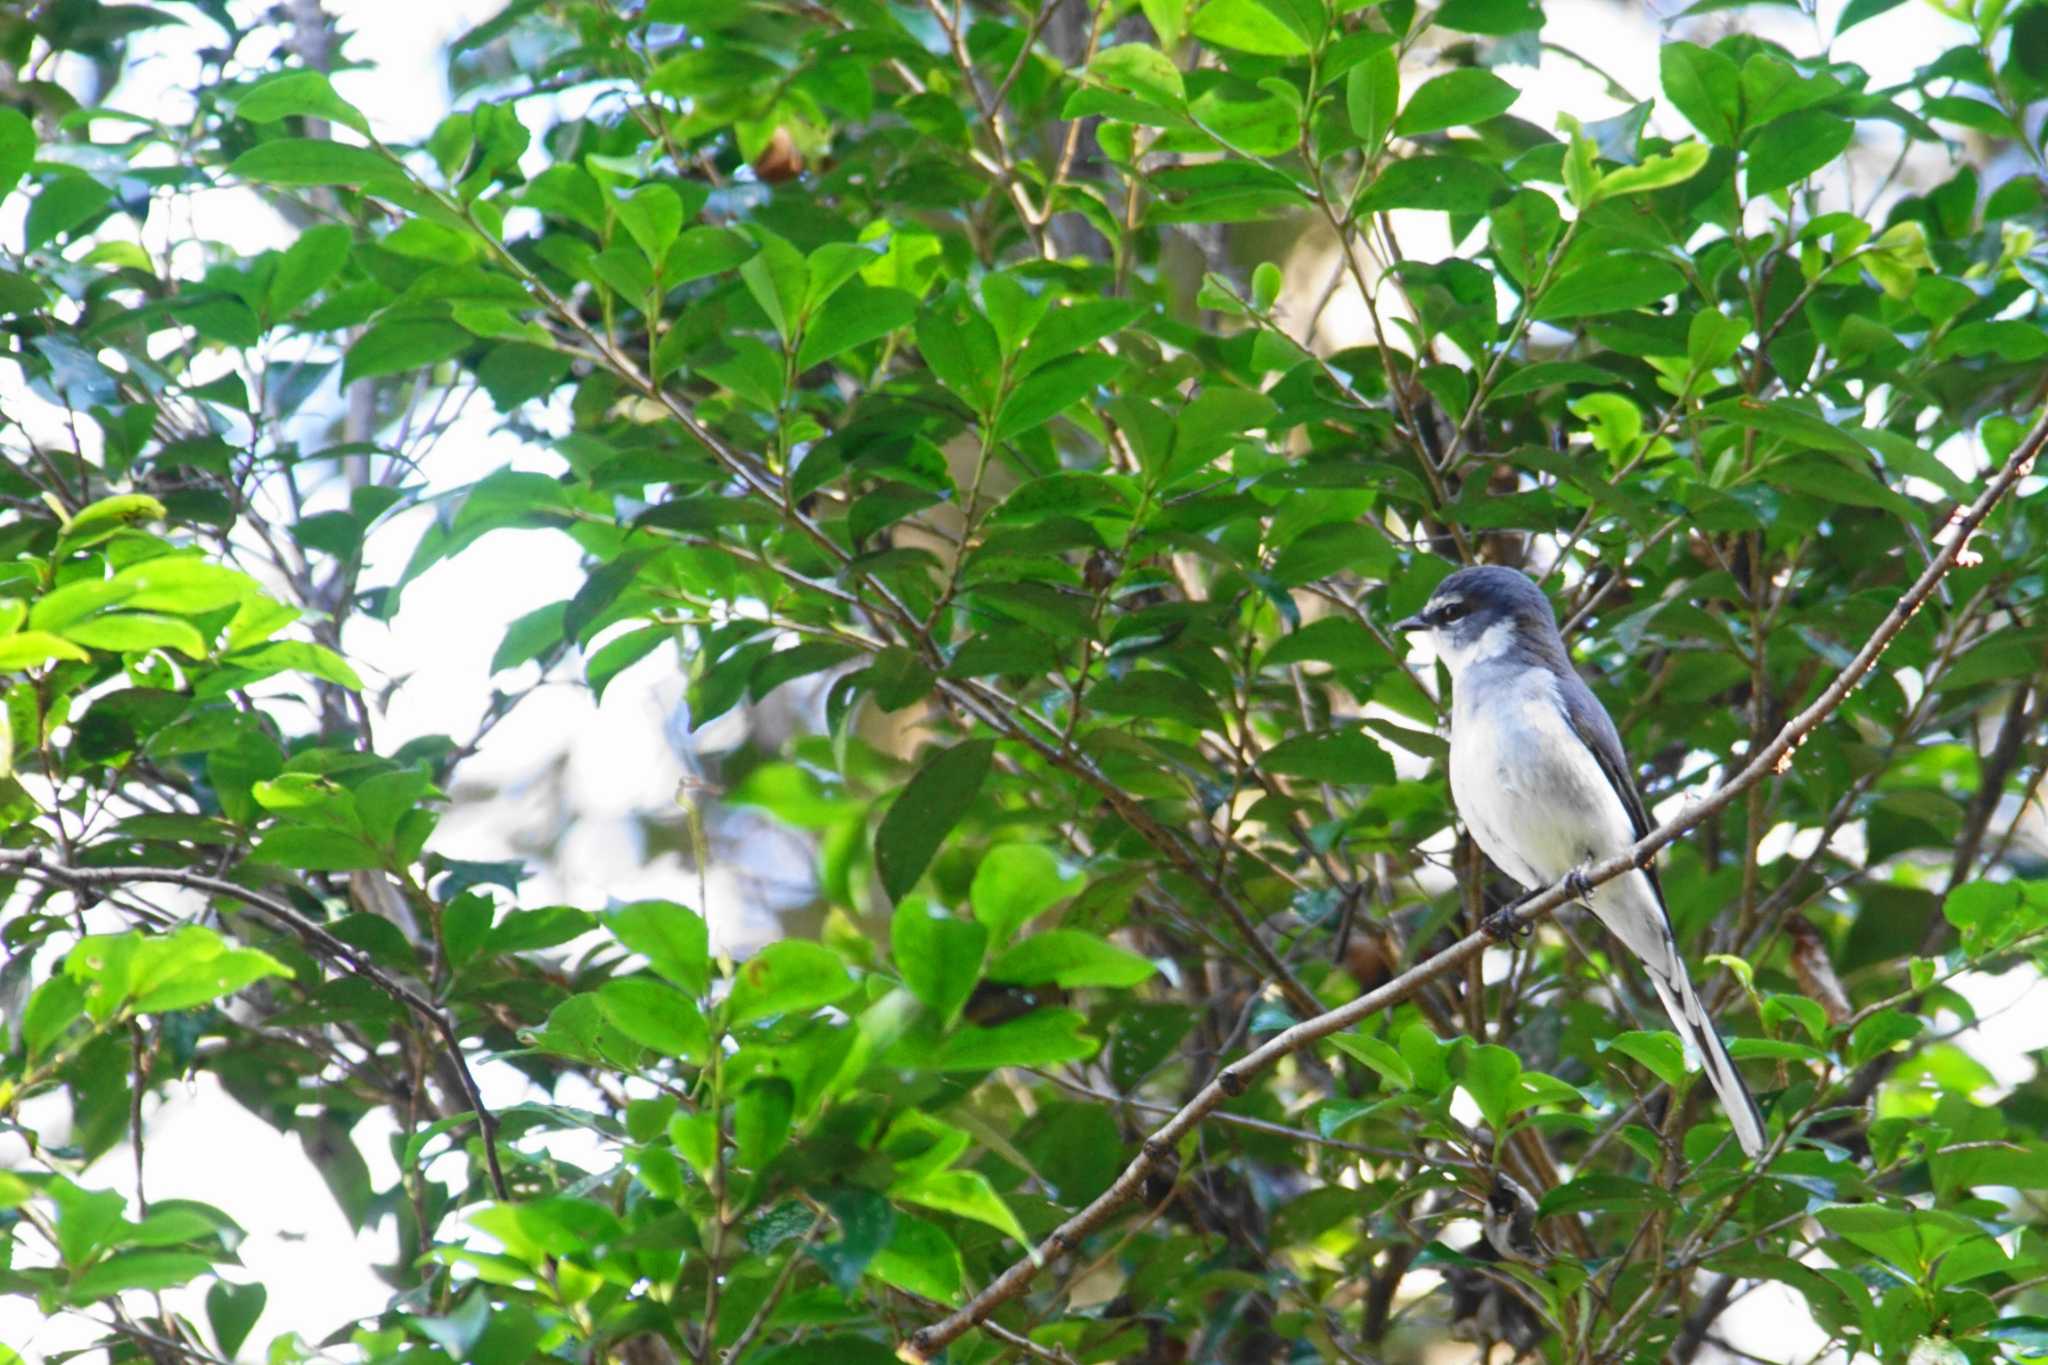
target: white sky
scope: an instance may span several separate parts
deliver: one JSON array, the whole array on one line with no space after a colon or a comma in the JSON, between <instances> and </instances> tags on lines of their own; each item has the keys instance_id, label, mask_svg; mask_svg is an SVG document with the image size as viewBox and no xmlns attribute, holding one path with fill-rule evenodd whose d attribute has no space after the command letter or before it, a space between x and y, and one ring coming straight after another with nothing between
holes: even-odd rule
<instances>
[{"instance_id":1,"label":"white sky","mask_svg":"<svg viewBox=\"0 0 2048 1365\"><path fill-rule=\"evenodd\" d=\"M500 800L469 805L443 822L434 846L453 857L495 859L518 853L518 833L553 819L534 778L537 757L567 752L567 794L579 817L557 861L532 885L535 895L589 905L658 894L694 901L694 883L672 859L650 866L639 844L634 817L671 811L682 770L664 736L681 688L672 659L662 650L613 684L601 708L578 686L553 687L530 699L495 731L461 779L501 786ZM395 1255L390 1232L355 1238L299 1149L202 1078L147 1104L149 1196L196 1198L223 1208L250 1232L235 1280L262 1279L271 1298L243 1353L256 1359L274 1335L296 1329L309 1343L387 1304L390 1291L367 1267ZM412 675L394 697L378 739L386 750L419 733L468 734L492 685L487 664L511 618L574 593L582 578L574 545L554 532L499 532L411 586L396 624L355 623L348 640L351 658L389 676ZM347 51L372 69L337 75L335 86L367 113L381 135L403 142L424 135L447 109L443 44L500 6L497 0L326 0L354 36ZM1598 0L1551 0L1544 36L1583 53L1643 97L1655 95L1658 30L1637 7ZM1836 48L1836 56L1866 65L1879 86L1899 79L1962 31L1917 3L1870 23ZM552 471L556 459L491 432L492 416L480 404L473 421L443 441L429 471L437 488L456 486L508 462ZM1563 107L1589 120L1620 111L1576 65L1551 57L1537 73L1509 67L1502 73L1527 91L1514 112L1547 127ZM286 236L282 223L237 195L201 196L189 205L199 235L256 251ZM75 1318L44 1322L31 1303L0 1297L0 1340L32 1359L93 1340L95 1329ZM1992 1070L2008 1085L2032 1073L2026 1052L2048 1043L2048 1020L2006 1007L1983 1043ZM1805 1315L1765 1293L1729 1322L1736 1341L1770 1357L1786 1351L1786 1324ZM161 36L164 54L120 92L124 103L174 98L190 76L178 55L189 40L172 31ZM377 1116L356 1133L380 1185L391 1181L387 1120ZM1815 41L1805 20L1753 8L1741 16L1804 50ZM1428 258L1445 250L1437 215L1402 215L1410 252ZM123 1146L88 1173L91 1184L132 1192L132 1154ZM372 543L383 562L369 578L394 576L417 532L398 527ZM1980 983L1985 1009L2010 1004L2032 979ZM519 1097L517 1077L502 1067L483 1076L494 1105ZM172 1306L203 1322L198 1294L172 1294ZM1663 131L1683 136L1683 121L1660 109ZM19 1148L0 1140L0 1169L18 1160ZM18 241L18 206L0 228ZM1882 124L1861 129L1874 142L1892 135ZM1829 27L1839 4L1823 4Z\"/></svg>"}]
</instances>

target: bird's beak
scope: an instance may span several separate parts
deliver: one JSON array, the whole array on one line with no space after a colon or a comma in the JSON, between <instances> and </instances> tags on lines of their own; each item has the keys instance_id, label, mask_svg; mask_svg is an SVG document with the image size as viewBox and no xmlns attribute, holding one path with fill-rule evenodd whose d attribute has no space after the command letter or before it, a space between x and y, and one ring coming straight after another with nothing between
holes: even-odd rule
<instances>
[{"instance_id":1,"label":"bird's beak","mask_svg":"<svg viewBox=\"0 0 2048 1365\"><path fill-rule=\"evenodd\" d=\"M1418 614L1403 619L1394 623L1392 629L1401 632L1412 632L1430 628L1430 623Z\"/></svg>"}]
</instances>

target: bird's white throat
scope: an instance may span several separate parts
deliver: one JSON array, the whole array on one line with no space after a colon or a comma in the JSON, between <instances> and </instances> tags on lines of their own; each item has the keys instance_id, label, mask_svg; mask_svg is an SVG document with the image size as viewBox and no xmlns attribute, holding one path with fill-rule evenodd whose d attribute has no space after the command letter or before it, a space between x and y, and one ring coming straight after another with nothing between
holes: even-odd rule
<instances>
[{"instance_id":1,"label":"bird's white throat","mask_svg":"<svg viewBox=\"0 0 2048 1365\"><path fill-rule=\"evenodd\" d=\"M1504 619L1492 624L1476 638L1461 643L1455 639L1452 631L1440 629L1431 631L1432 641L1450 673L1454 685L1467 669L1500 657L1510 649L1514 640L1515 622Z\"/></svg>"}]
</instances>

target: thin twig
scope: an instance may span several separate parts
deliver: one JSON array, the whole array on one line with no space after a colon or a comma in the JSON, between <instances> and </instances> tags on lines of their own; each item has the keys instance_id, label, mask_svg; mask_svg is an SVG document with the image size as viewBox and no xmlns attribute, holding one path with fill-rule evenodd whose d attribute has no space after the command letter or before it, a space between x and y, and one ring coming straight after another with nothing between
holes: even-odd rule
<instances>
[{"instance_id":1,"label":"thin twig","mask_svg":"<svg viewBox=\"0 0 2048 1365\"><path fill-rule=\"evenodd\" d=\"M478 1123L494 1192L500 1200L510 1198L495 1145L496 1120L485 1105L460 1043L453 1020L430 1000L377 966L368 956L284 902L234 882L180 868L160 867L83 868L46 860L38 850L0 853L0 873L27 876L72 890L142 883L167 884L234 899L293 933L309 945L385 992L428 1024L441 1037Z\"/></svg>"}]
</instances>

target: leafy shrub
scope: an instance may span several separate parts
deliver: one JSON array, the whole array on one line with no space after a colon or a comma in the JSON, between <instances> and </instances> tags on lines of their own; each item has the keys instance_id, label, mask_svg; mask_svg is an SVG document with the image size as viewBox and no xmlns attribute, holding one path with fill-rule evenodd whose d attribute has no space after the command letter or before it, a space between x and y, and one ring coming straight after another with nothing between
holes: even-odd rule
<instances>
[{"instance_id":1,"label":"leafy shrub","mask_svg":"<svg viewBox=\"0 0 2048 1365\"><path fill-rule=\"evenodd\" d=\"M0 18L10 69L0 157L16 243L0 282L12 425L0 481L0 669L6 669L1 1111L32 1154L0 1179L0 1290L99 1321L117 1358L235 1357L265 1301L224 1214L184 1202L129 1206L94 1165L139 1125L140 1096L199 1070L311 1151L350 1222L397 1229L390 1310L341 1334L360 1360L1408 1359L1448 1331L1563 1360L1691 1360L1752 1284L1787 1285L1834 1348L1896 1360L2029 1359L2043 1350L2042 1083L1994 1084L1961 974L2036 970L2048 921L2037 797L2044 751L2042 365L2041 4L1948 6L1947 50L1895 85L1802 42L1697 26L1663 44L1659 69L1586 81L1534 0L1216 0L1035 8L516 0L450 50L463 105L417 147L380 141L317 25L241 30L227 5L158 10L85 1ZM553 528L584 555L581 589L509 624L485 730L549 675L604 689L642 659L685 673L692 725L810 686L817 724L710 759L694 815L750 808L808 836L819 926L729 961L691 900L551 906L511 868L448 857L435 827L477 734L383 750L350 643L427 571L502 528ZM1673 1037L1595 928L1567 917L1488 955L1470 926L1511 891L1457 833L1441 770L1442 680L1388 633L1458 563L1489 559L1541 576L1663 813L1664 875L1681 940L1771 1115L1772 1151L1744 1166ZM480 395L553 471L498 467L452 496L433 484L445 414ZM212 239L155 251L179 202L223 186L286 215L292 239L251 255ZM123 72L171 24L204 36L190 115L123 109ZM1542 1260L1508 1265L1465 1227L1502 1171L1539 1198ZM372 1110L397 1122L395 1185L374 1180L350 1130ZM1578 113L1549 129L1515 111L1559 75ZM1853 0L1837 29L1936 22ZM24 1128L24 1100L67 1097L68 1130ZM518 1072L533 1098L488 1108L478 1080Z\"/></svg>"}]
</instances>

